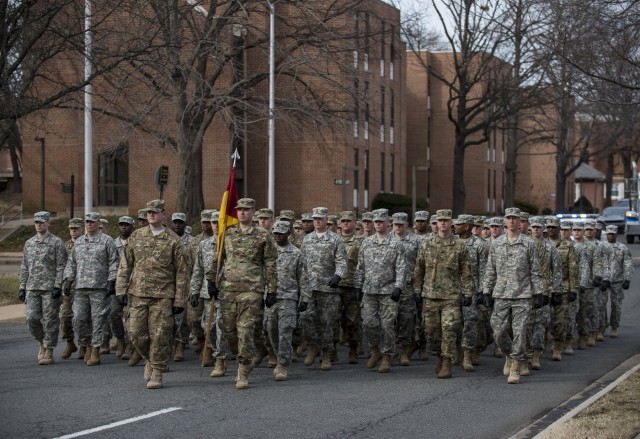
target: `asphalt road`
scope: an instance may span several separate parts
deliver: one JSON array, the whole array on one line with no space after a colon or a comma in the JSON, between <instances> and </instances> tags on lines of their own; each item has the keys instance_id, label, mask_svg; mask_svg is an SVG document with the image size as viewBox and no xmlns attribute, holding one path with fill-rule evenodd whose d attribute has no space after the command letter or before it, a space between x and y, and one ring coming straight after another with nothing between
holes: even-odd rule
<instances>
[{"instance_id":1,"label":"asphalt road","mask_svg":"<svg viewBox=\"0 0 640 439\"><path fill-rule=\"evenodd\" d=\"M617 340L606 337L605 342L552 363L548 354L541 371L532 371L531 377L522 377L520 385L508 385L501 373L503 361L489 356L489 349L481 356L482 364L471 374L456 366L451 380L438 380L434 373L435 360L413 361L410 367L394 366L389 375L366 369L363 359L359 365L347 365L345 347L340 350L340 362L329 372L320 372L319 363L307 368L299 361L291 366L288 382L276 382L264 364L250 375L250 388L241 392L234 389L235 363L225 378L211 379L208 367L202 375L193 350L187 351L187 362L171 364L171 372L164 375L165 389L146 390L142 366L131 368L113 355L103 356L103 366L89 367L77 359L59 360L63 342L55 350L56 364L52 366L37 366L37 344L29 335L25 325L0 323L0 438L53 438L98 428L88 436L96 438L224 437L229 438L301 437L310 438L342 437L365 438L413 437L430 438L498 438L510 436L573 396L640 350L640 269L640 244L631 245L636 273L623 304L622 323ZM152 417L134 420L149 413Z\"/></svg>"}]
</instances>

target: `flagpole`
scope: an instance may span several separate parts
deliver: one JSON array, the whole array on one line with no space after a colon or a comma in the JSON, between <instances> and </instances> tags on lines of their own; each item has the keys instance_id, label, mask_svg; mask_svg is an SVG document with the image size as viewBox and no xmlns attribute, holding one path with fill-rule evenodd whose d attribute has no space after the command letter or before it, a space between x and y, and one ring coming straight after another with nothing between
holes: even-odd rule
<instances>
[{"instance_id":1,"label":"flagpole","mask_svg":"<svg viewBox=\"0 0 640 439\"><path fill-rule=\"evenodd\" d=\"M268 207L275 212L275 7L272 1L268 0L268 4L270 12L270 32L269 55L269 113L268 136L269 141L268 154Z\"/></svg>"}]
</instances>

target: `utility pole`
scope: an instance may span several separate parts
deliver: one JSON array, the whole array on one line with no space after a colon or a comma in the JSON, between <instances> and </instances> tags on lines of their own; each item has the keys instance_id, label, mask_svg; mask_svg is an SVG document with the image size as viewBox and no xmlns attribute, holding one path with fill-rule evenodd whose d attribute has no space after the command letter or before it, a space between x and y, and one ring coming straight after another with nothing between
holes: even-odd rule
<instances>
[{"instance_id":1,"label":"utility pole","mask_svg":"<svg viewBox=\"0 0 640 439\"><path fill-rule=\"evenodd\" d=\"M45 137L36 137L35 140L40 142L41 146L41 193L40 210L43 211L45 210Z\"/></svg>"}]
</instances>

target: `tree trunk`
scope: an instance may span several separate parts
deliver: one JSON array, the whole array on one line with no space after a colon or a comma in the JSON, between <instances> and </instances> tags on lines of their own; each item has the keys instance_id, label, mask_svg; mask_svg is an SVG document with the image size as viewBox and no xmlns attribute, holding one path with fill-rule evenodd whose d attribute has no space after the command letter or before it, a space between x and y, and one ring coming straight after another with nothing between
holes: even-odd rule
<instances>
[{"instance_id":1,"label":"tree trunk","mask_svg":"<svg viewBox=\"0 0 640 439\"><path fill-rule=\"evenodd\" d=\"M507 150L505 168L505 175L506 183L504 199L504 204L508 207L514 205L515 195L515 189L517 173L517 161L518 133L517 116L510 116L508 119L508 124L507 133L508 137L507 142Z\"/></svg>"},{"instance_id":2,"label":"tree trunk","mask_svg":"<svg viewBox=\"0 0 640 439\"><path fill-rule=\"evenodd\" d=\"M607 167L605 179L606 189L605 199L604 206L605 208L611 206L612 191L614 170L614 153L609 153L607 157Z\"/></svg>"},{"instance_id":3,"label":"tree trunk","mask_svg":"<svg viewBox=\"0 0 640 439\"><path fill-rule=\"evenodd\" d=\"M7 142L9 149L13 173L13 193L22 193L22 187L21 167L22 145L22 141L18 125L16 120L12 118L10 128L11 132Z\"/></svg>"},{"instance_id":4,"label":"tree trunk","mask_svg":"<svg viewBox=\"0 0 640 439\"><path fill-rule=\"evenodd\" d=\"M465 150L464 137L460 131L456 128L456 138L454 148L453 180L452 185L453 194L452 201L452 209L455 216L465 213L465 200L464 169Z\"/></svg>"},{"instance_id":5,"label":"tree trunk","mask_svg":"<svg viewBox=\"0 0 640 439\"><path fill-rule=\"evenodd\" d=\"M192 222L199 217L200 213L204 206L204 200L202 186L202 171L203 159L202 148L203 140L193 126L183 126L189 123L185 120L178 128L180 132L178 144L178 177L177 200L177 210L186 214L188 222Z\"/></svg>"},{"instance_id":6,"label":"tree trunk","mask_svg":"<svg viewBox=\"0 0 640 439\"><path fill-rule=\"evenodd\" d=\"M566 212L567 208L565 198L566 182L564 172L567 167L567 158L562 154L558 153L556 156L556 203L555 205L556 213Z\"/></svg>"}]
</instances>

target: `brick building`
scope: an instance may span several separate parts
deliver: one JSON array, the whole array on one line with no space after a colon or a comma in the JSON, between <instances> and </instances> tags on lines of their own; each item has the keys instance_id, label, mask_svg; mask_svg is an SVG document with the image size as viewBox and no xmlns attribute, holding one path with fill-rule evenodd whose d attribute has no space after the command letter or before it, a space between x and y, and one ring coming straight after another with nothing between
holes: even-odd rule
<instances>
[{"instance_id":1,"label":"brick building","mask_svg":"<svg viewBox=\"0 0 640 439\"><path fill-rule=\"evenodd\" d=\"M318 64L326 64L328 73L337 74L331 63L348 63L352 74L336 78L345 93L320 86L319 91L333 94L349 116L329 127L314 128L293 126L285 120L276 119L276 147L275 210L292 209L299 214L321 204L336 213L344 208L367 209L378 192L406 193L405 114L406 49L400 38L400 11L379 0L368 0L356 11L342 18L341 25L358 35L349 42L348 59L317 59ZM93 135L93 196L95 209L103 213L133 214L149 200L160 196L160 189L156 184L156 174L160 165L169 166L169 180L163 194L169 212L176 208L178 161L175 151L168 145L140 130L132 130L124 124L98 112L94 112ZM40 143L31 139L43 137L46 143L46 209L65 215L69 206L69 195L61 191L61 183L68 183L71 175L75 175L76 193L76 212L83 211L84 121L82 109L53 109L25 118L21 126L24 146L23 165L25 210L34 211L40 209ZM202 179L206 208L217 207L229 174L231 149L237 140L229 129L228 112L215 117L204 137ZM241 162L237 175L240 194L255 198L259 207L267 205L268 140L267 122L265 118L255 123L240 145ZM175 131L174 117L169 104L163 103L149 118L153 125ZM244 69L264 69L268 62L266 51L254 51L246 55ZM110 91L107 81L95 81L94 85L95 107L105 107ZM284 100L293 93L285 78L279 78L276 84L276 95ZM59 63L65 74L78 74L81 63ZM125 101L130 99L132 106L139 102L140 90L129 89ZM267 95L267 81L252 89L253 94ZM268 34L268 21L256 19L252 26L262 26ZM278 15L288 14L283 4Z\"/></svg>"}]
</instances>

